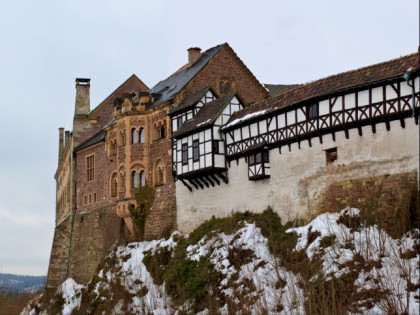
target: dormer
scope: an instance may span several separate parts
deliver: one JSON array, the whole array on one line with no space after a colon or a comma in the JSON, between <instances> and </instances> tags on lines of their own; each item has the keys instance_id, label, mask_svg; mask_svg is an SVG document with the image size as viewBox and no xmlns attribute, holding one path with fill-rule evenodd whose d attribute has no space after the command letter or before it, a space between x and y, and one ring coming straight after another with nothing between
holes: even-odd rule
<instances>
[{"instance_id":1,"label":"dormer","mask_svg":"<svg viewBox=\"0 0 420 315\"><path fill-rule=\"evenodd\" d=\"M175 132L186 122L194 118L196 115L204 105L213 101L218 98L216 94L209 86L203 89L191 94L179 105L171 110L169 114L172 120L172 131Z\"/></svg>"}]
</instances>

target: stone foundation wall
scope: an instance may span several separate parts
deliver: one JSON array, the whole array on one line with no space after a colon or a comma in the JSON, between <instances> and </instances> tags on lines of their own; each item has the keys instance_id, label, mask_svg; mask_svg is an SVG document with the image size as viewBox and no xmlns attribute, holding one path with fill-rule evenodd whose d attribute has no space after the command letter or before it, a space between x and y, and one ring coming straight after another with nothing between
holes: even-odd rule
<instances>
[{"instance_id":1,"label":"stone foundation wall","mask_svg":"<svg viewBox=\"0 0 420 315\"><path fill-rule=\"evenodd\" d=\"M72 234L70 256L68 277L72 277L76 282L84 284L90 280L102 259L108 254L113 245L120 243L125 241L123 224L122 219L117 217L114 206L113 207L100 208L86 212L79 212L74 215L73 230Z\"/></svg>"},{"instance_id":2,"label":"stone foundation wall","mask_svg":"<svg viewBox=\"0 0 420 315\"><path fill-rule=\"evenodd\" d=\"M55 288L61 284L65 280L67 276L67 271L70 239L71 223L72 216L68 216L55 228L51 252L46 285L47 288Z\"/></svg>"}]
</instances>

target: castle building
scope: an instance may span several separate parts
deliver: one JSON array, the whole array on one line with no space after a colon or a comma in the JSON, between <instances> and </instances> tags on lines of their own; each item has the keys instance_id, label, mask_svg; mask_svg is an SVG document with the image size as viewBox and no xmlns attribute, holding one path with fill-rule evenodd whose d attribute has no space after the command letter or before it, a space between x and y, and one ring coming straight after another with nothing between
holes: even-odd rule
<instances>
[{"instance_id":1,"label":"castle building","mask_svg":"<svg viewBox=\"0 0 420 315\"><path fill-rule=\"evenodd\" d=\"M227 95L237 94L236 100L241 100L242 107L266 98L268 93L228 44L222 44L203 52L198 48L189 48L188 53L188 63L173 74L150 89L134 74L94 109L90 110L90 79L76 78L76 100L72 132L59 128L59 157L56 175L57 191L56 225L47 280L47 289L54 290L66 277L73 277L78 283L86 283L93 274L97 266L115 243L134 238L136 228L131 217L129 206L136 205L135 194L140 187L147 184L154 189L154 201L145 221L144 238L149 239L161 237L176 229L176 211L175 184L172 167L172 133L185 121L197 113L199 106L191 112L191 105L203 104L216 99L225 99ZM176 114L179 125L172 124L170 116Z\"/></svg>"},{"instance_id":2,"label":"castle building","mask_svg":"<svg viewBox=\"0 0 420 315\"><path fill-rule=\"evenodd\" d=\"M59 159L55 178L57 182L56 224L47 280L47 290L53 291L67 276L85 284L114 244L133 239L137 230L128 207L136 204L135 195L139 188L147 184L155 190L153 204L145 220L144 239L153 239L167 235L175 229L188 233L211 216L226 216L235 211L262 211L270 205L284 221L307 217L323 209L334 210L344 204L357 205L367 191L367 182L384 183L383 191L395 190L406 179L413 184L417 194L419 185L419 134L418 119L420 108L419 53L328 77L302 85L262 85L227 43L202 51L198 48L188 49L188 63L150 89L135 75L130 77L99 105L91 110L89 97L90 79L76 79L76 101L72 132L59 128Z\"/></svg>"}]
</instances>

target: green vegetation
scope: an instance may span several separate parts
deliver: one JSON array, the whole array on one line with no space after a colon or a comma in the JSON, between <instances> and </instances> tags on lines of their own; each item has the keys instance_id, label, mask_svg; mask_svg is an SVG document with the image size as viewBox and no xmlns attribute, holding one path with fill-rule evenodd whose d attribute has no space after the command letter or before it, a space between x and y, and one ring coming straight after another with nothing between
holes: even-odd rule
<instances>
[{"instance_id":1,"label":"green vegetation","mask_svg":"<svg viewBox=\"0 0 420 315\"><path fill-rule=\"evenodd\" d=\"M146 182L146 185L138 188L136 195L137 206L130 205L129 210L131 214L133 221L136 226L139 240L144 240L144 234L146 217L150 212L150 210L153 204L154 196L154 190Z\"/></svg>"}]
</instances>

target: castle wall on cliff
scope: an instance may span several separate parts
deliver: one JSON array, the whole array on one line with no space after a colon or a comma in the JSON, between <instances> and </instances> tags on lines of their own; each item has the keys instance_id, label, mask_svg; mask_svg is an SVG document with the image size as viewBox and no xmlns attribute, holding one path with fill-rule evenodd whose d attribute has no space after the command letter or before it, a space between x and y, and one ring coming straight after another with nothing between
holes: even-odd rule
<instances>
[{"instance_id":1,"label":"castle wall on cliff","mask_svg":"<svg viewBox=\"0 0 420 315\"><path fill-rule=\"evenodd\" d=\"M176 229L189 232L211 216L225 216L234 211L262 211L270 205L284 221L308 217L323 209L335 210L346 205L361 206L370 188L380 186L391 195L406 183L418 193L419 167L419 133L418 120L420 104L419 53L322 79L302 85L293 85L289 91L283 85L281 94L271 97L227 43L202 51L197 48L188 49L188 63L150 89L135 75L131 76L94 109L90 109L90 79L76 79L76 103L72 131L59 130L59 158L55 177L57 185L56 223L46 287L51 291L69 276L85 284L113 245L136 239L156 239ZM154 190L154 201L146 218L141 236L129 209L137 205L136 192L146 184Z\"/></svg>"}]
</instances>

